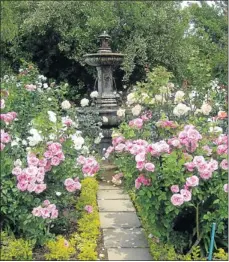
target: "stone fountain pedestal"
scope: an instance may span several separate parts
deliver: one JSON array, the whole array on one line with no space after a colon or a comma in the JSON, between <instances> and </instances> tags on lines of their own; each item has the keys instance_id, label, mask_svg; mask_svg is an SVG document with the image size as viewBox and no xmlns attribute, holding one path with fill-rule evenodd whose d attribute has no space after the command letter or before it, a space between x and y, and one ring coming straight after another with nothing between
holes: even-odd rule
<instances>
[{"instance_id":1,"label":"stone fountain pedestal","mask_svg":"<svg viewBox=\"0 0 229 262\"><path fill-rule=\"evenodd\" d=\"M113 84L113 72L114 68L118 66L122 63L124 58L124 54L118 53L113 53L110 48L109 43L111 37L105 32L99 36L100 42L100 47L97 53L89 54L84 55L85 61L88 64L96 67L98 75L98 93L99 93L96 104L97 109L99 110L100 116L108 118L108 122L103 124L102 128L103 132L103 137L100 144L101 153L103 154L104 148L108 148L111 144L111 140L112 128L118 127L120 121L117 116L117 109L118 111L117 100Z\"/></svg>"}]
</instances>

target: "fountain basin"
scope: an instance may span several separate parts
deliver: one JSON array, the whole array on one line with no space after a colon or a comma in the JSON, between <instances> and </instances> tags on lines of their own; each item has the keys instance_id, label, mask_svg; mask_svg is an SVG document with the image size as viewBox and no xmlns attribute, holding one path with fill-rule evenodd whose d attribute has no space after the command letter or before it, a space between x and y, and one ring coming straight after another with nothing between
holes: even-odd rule
<instances>
[{"instance_id":1,"label":"fountain basin","mask_svg":"<svg viewBox=\"0 0 229 262\"><path fill-rule=\"evenodd\" d=\"M101 53L103 52L99 53L87 54L83 56L85 58L85 62L90 65L93 66L99 67L100 66L112 66L114 67L119 65L123 62L124 54L118 53Z\"/></svg>"}]
</instances>

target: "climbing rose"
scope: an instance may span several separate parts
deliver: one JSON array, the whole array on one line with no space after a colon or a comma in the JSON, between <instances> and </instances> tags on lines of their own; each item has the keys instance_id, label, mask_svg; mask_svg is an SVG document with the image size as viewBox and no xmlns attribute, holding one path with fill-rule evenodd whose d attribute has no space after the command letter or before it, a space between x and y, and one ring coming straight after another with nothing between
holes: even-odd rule
<instances>
[{"instance_id":1,"label":"climbing rose","mask_svg":"<svg viewBox=\"0 0 229 262\"><path fill-rule=\"evenodd\" d=\"M92 93L91 91L90 97L93 98L97 98L98 96L98 92L97 91L93 91Z\"/></svg>"},{"instance_id":2,"label":"climbing rose","mask_svg":"<svg viewBox=\"0 0 229 262\"><path fill-rule=\"evenodd\" d=\"M136 106L132 108L132 112L133 116L138 116L140 113L142 109L141 105L137 104L139 105L136 105Z\"/></svg>"},{"instance_id":3,"label":"climbing rose","mask_svg":"<svg viewBox=\"0 0 229 262\"><path fill-rule=\"evenodd\" d=\"M179 206L183 204L184 203L184 199L183 195L179 194L173 194L171 198L171 201L174 206Z\"/></svg>"},{"instance_id":4,"label":"climbing rose","mask_svg":"<svg viewBox=\"0 0 229 262\"><path fill-rule=\"evenodd\" d=\"M218 117L219 119L223 119L227 117L227 112L223 111L219 111L218 113Z\"/></svg>"},{"instance_id":5,"label":"climbing rose","mask_svg":"<svg viewBox=\"0 0 229 262\"><path fill-rule=\"evenodd\" d=\"M80 103L82 107L88 106L89 104L89 100L85 98L83 98Z\"/></svg>"},{"instance_id":6,"label":"climbing rose","mask_svg":"<svg viewBox=\"0 0 229 262\"><path fill-rule=\"evenodd\" d=\"M210 111L211 113L212 108L209 104L205 103L203 103L203 105L201 107L201 112L205 115L209 115Z\"/></svg>"}]
</instances>

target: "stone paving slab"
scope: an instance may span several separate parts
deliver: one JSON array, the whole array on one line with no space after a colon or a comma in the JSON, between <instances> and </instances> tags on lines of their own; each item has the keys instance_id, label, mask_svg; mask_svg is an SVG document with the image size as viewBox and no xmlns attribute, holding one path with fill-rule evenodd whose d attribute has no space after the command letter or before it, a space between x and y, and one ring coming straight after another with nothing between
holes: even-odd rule
<instances>
[{"instance_id":1,"label":"stone paving slab","mask_svg":"<svg viewBox=\"0 0 229 262\"><path fill-rule=\"evenodd\" d=\"M100 183L99 186L99 190L116 190L120 188L119 186L116 186L112 184L104 183Z\"/></svg>"},{"instance_id":2,"label":"stone paving slab","mask_svg":"<svg viewBox=\"0 0 229 262\"><path fill-rule=\"evenodd\" d=\"M114 199L130 199L129 195L123 192L123 190L119 189L115 190L99 190L97 196L97 198L98 200L103 199L107 200Z\"/></svg>"},{"instance_id":3,"label":"stone paving slab","mask_svg":"<svg viewBox=\"0 0 229 262\"><path fill-rule=\"evenodd\" d=\"M103 229L104 243L105 247L108 248L116 248L121 247L119 248L132 247L132 248L139 247L148 247L148 243L142 228L131 228L129 229L120 228L116 229Z\"/></svg>"},{"instance_id":4,"label":"stone paving slab","mask_svg":"<svg viewBox=\"0 0 229 262\"><path fill-rule=\"evenodd\" d=\"M135 212L100 212L99 214L100 218L100 222L101 228L137 228L141 226L140 222Z\"/></svg>"},{"instance_id":5,"label":"stone paving slab","mask_svg":"<svg viewBox=\"0 0 229 262\"><path fill-rule=\"evenodd\" d=\"M152 258L149 252L149 249L147 248L119 248L121 249L115 248L107 248L108 256L109 261L114 260L123 260L128 261L126 260L131 260L136 261L134 260L141 261L146 261L144 260L151 261L152 259Z\"/></svg>"},{"instance_id":6,"label":"stone paving slab","mask_svg":"<svg viewBox=\"0 0 229 262\"><path fill-rule=\"evenodd\" d=\"M96 200L98 201L99 211L102 212L102 211L107 212L111 211L116 212L126 212L131 211L135 212L135 209L131 201L129 200Z\"/></svg>"}]
</instances>

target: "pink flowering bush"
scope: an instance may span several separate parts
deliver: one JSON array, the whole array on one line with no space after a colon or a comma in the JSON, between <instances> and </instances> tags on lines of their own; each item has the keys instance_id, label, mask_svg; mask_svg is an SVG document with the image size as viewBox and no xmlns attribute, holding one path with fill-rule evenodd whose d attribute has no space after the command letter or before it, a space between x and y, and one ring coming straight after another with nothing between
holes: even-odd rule
<instances>
[{"instance_id":1,"label":"pink flowering bush","mask_svg":"<svg viewBox=\"0 0 229 262\"><path fill-rule=\"evenodd\" d=\"M38 71L32 65L28 66L16 76L3 81L1 88L1 113L0 117L1 125L1 172L2 182L1 186L2 204L1 208L2 228L10 228L17 236L23 234L26 238L31 239L38 244L42 244L53 235L68 231L72 223L69 218L78 214L72 209L81 190L81 181L87 176L95 176L99 169L99 164L91 153L91 137L85 137L79 129L79 125L75 107L66 102L64 96L66 89L65 85L58 86L53 83L49 83L45 77L38 75ZM78 157L85 160L81 167L77 162ZM62 102L65 101L63 110Z\"/></svg>"},{"instance_id":2,"label":"pink flowering bush","mask_svg":"<svg viewBox=\"0 0 229 262\"><path fill-rule=\"evenodd\" d=\"M222 240L227 241L227 218L228 180L227 176L228 164L227 158L228 144L228 138L226 134L226 119L217 117L218 111L213 102L214 92L208 94L209 101L203 103L204 97L196 97L196 90L175 90L175 85L169 82L170 74L164 70L160 68L149 74L145 83L138 83L133 93L127 96L127 105L132 106L136 104L141 104L141 114L136 118L126 113L126 119L120 126L118 130L114 130L112 146L107 149L104 156L113 159L124 176L124 186L128 189L135 192L135 200L152 234L164 242L173 244L177 249L183 240L184 249L189 250L196 241L204 249L207 245L213 221L217 223L216 244ZM145 118L146 112L150 117Z\"/></svg>"}]
</instances>

